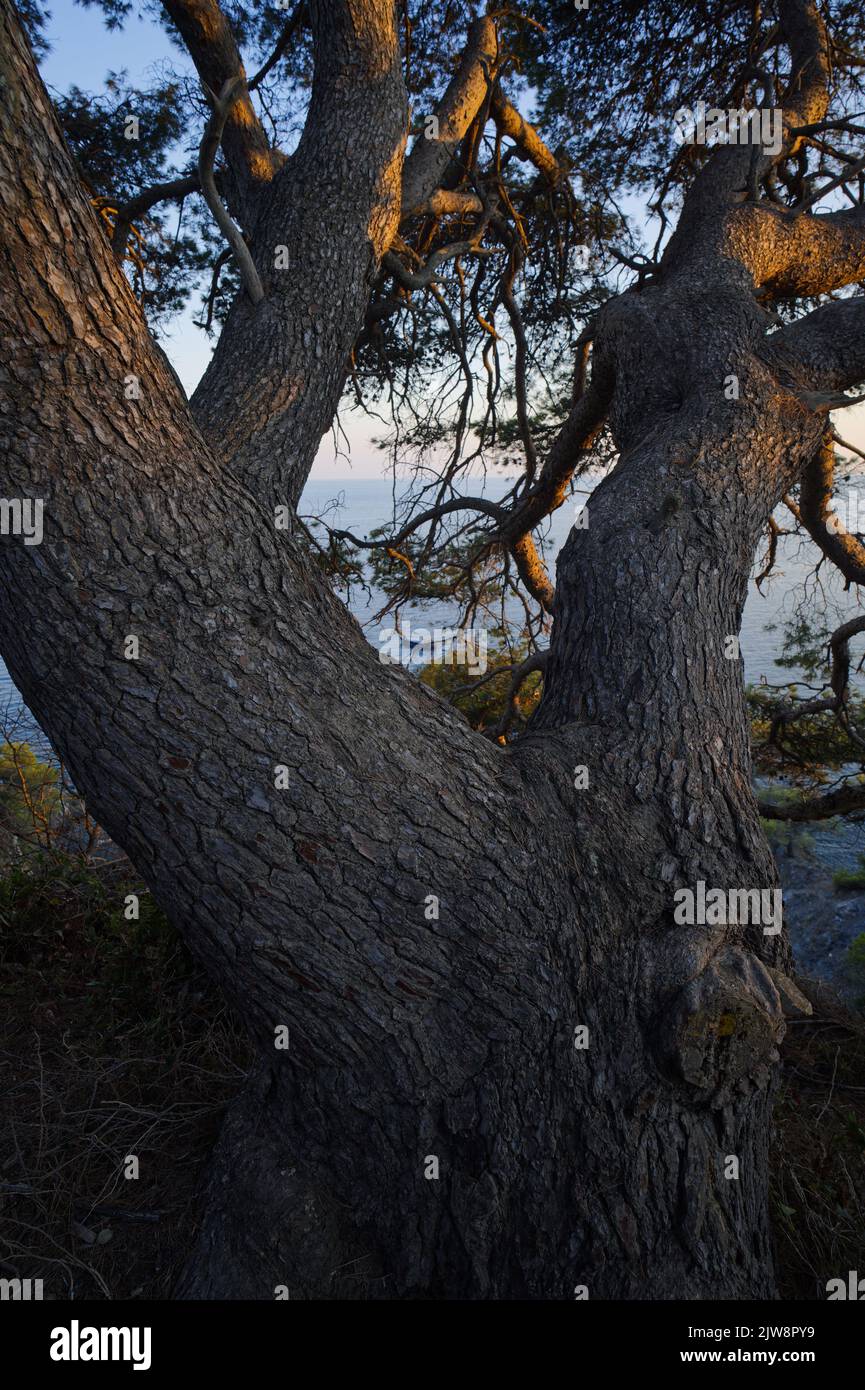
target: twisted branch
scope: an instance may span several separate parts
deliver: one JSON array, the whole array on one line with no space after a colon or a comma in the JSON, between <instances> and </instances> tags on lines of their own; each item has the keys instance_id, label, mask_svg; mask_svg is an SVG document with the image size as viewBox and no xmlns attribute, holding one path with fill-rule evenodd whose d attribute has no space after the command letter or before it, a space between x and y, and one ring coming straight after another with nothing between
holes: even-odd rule
<instances>
[{"instance_id":1,"label":"twisted branch","mask_svg":"<svg viewBox=\"0 0 865 1390\"><path fill-rule=\"evenodd\" d=\"M211 116L205 129L200 148L198 166L202 194L216 222L232 249L244 287L252 303L258 305L264 298L264 291L257 270L241 233L230 217L221 200L216 185L213 166L227 118L244 85L243 74L236 74L225 82L218 97L208 90L207 94L212 106Z\"/></svg>"}]
</instances>

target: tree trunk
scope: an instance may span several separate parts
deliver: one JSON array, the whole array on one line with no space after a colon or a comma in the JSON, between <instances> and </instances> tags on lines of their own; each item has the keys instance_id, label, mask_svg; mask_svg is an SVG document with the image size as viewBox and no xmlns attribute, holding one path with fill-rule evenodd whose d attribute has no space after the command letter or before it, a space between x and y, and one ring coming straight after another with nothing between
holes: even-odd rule
<instances>
[{"instance_id":1,"label":"tree trunk","mask_svg":"<svg viewBox=\"0 0 865 1390\"><path fill-rule=\"evenodd\" d=\"M6 0L1 186L4 491L46 500L44 544L0 540L0 647L14 679L98 817L252 1029L259 1061L229 1116L213 1162L203 1226L178 1291L182 1297L270 1299L283 1284L293 1297L570 1299L584 1286L591 1298L760 1298L773 1296L766 1153L788 955L784 939L751 925L677 926L673 898L678 887L773 888L777 879L752 798L740 662L726 658L725 639L737 633L754 546L772 508L816 444L822 426L769 369L750 277L720 255L710 276L674 260L665 286L621 297L604 313L598 343L617 373L611 421L623 462L591 499L589 529L575 531L560 560L552 657L543 703L528 736L508 751L488 744L404 671L385 669L289 535L275 530L261 470L276 447L276 483L293 501L336 400L370 278L397 211L389 189L401 156L403 114L392 31L364 101L369 161L334 173L325 202L353 189L333 236L343 261L332 276L323 254L309 342L295 326L310 304L274 291L260 311L240 302L200 394L200 419L214 447L224 426L229 444L219 460L202 438L95 223ZM287 394L260 414L280 422L278 441L254 425L256 372L287 334L267 381ZM354 27L393 24L388 7L353 5ZM307 385L293 397L282 367L302 360ZM740 377L741 399L725 400L727 374ZM334 299L333 283L347 275L352 295Z\"/></svg>"},{"instance_id":2,"label":"tree trunk","mask_svg":"<svg viewBox=\"0 0 865 1390\"><path fill-rule=\"evenodd\" d=\"M518 985L519 1013L506 1027L482 1008L480 960L432 985L436 971L406 987L441 991L438 1005L424 1009L420 1067L407 1037L395 1045L400 1068L384 1083L393 1055L376 1057L369 1070L266 1067L256 1096L244 1095L220 1143L202 1244L181 1287L188 1297L262 1296L262 1283L286 1283L294 1296L562 1299L584 1285L591 1298L771 1298L774 1287L766 1186L772 1091L785 1002L794 1003L786 941L757 924L675 925L674 892L678 887L775 888L778 879L753 801L740 661L726 654L739 627L754 548L772 509L820 434L753 353L763 334L762 318L738 306L737 353L722 363L726 328L719 312L709 341L697 331L704 297L675 291L620 300L599 331L617 359L619 409L612 416L623 464L591 497L589 529L575 529L559 563L552 664L533 728L507 759L521 779L505 828L496 828L496 844L519 867L524 844L531 862L531 899L472 863L473 878L443 900L443 914L499 955L498 969ZM468 987L470 1014L440 1032L431 1022ZM648 369L660 346L652 322L665 325L666 381ZM724 400L723 380L736 369L746 402ZM509 962L501 935L508 924L526 951ZM413 891L443 892L441 873L432 866ZM424 1180L424 1156L439 1157L441 1179ZM257 1211L279 1212L262 1244ZM676 342L700 345L678 359L669 349ZM579 1025L588 1026L588 1047L574 1047ZM588 788L576 789L577 769L588 769Z\"/></svg>"}]
</instances>

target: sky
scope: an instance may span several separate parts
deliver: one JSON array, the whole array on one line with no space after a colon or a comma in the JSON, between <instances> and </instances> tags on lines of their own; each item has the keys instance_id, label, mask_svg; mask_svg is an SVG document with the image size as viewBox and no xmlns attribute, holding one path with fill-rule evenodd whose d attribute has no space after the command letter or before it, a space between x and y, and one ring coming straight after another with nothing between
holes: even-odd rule
<instances>
[{"instance_id":1,"label":"sky","mask_svg":"<svg viewBox=\"0 0 865 1390\"><path fill-rule=\"evenodd\" d=\"M149 68L169 58L175 65L183 66L183 55L169 43L167 36L151 19L130 18L122 31L108 31L100 8L84 8L70 0L50 0L51 20L45 31L52 50L40 63L40 70L47 85L63 91L73 84L87 91L101 91L108 72L126 69L133 84L145 83ZM191 325L192 313L180 319L170 339L163 344L188 392L192 390L206 367L213 347L205 334ZM192 64L189 60L186 65L192 73Z\"/></svg>"},{"instance_id":2,"label":"sky","mask_svg":"<svg viewBox=\"0 0 865 1390\"><path fill-rule=\"evenodd\" d=\"M73 83L85 90L100 91L108 71L127 70L131 83L143 82L152 66L170 58L175 65L183 66L184 58L152 18L131 17L121 31L107 30L99 7L85 8L71 0L51 0L51 19L45 32L52 50L39 64L45 83L64 92ZM342 412L341 423L348 440L348 457L345 437L338 452L329 432L324 438L310 478L316 481L343 479L380 478L389 473L389 455L374 447L375 426L355 412ZM213 345L204 333L192 324L195 308L181 315L164 335L162 343L189 394L193 390L209 360ZM837 412L833 417L838 433L859 448L865 450L865 404ZM190 73L193 66L186 60Z\"/></svg>"}]
</instances>

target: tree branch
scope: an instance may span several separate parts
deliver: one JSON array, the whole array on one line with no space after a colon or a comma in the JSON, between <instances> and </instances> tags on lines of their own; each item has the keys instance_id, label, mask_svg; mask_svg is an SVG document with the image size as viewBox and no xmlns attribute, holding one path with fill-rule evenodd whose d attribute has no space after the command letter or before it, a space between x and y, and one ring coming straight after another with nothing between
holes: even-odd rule
<instances>
[{"instance_id":1,"label":"tree branch","mask_svg":"<svg viewBox=\"0 0 865 1390\"><path fill-rule=\"evenodd\" d=\"M506 534L511 538L534 527L561 504L567 494L567 489L581 459L587 455L605 420L613 394L615 378L612 366L597 354L593 360L592 376L588 386L572 407L550 448L537 484L525 495L507 523Z\"/></svg>"},{"instance_id":2,"label":"tree branch","mask_svg":"<svg viewBox=\"0 0 865 1390\"><path fill-rule=\"evenodd\" d=\"M495 21L488 16L471 23L466 49L459 67L434 114L438 122L438 136L433 139L418 136L405 163L402 185L402 218L416 214L444 181L459 145L488 95L498 54L498 42Z\"/></svg>"},{"instance_id":3,"label":"tree branch","mask_svg":"<svg viewBox=\"0 0 865 1390\"><path fill-rule=\"evenodd\" d=\"M525 495L499 528L498 538L507 544L514 558L519 575L527 589L549 614L553 611L555 590L531 534L532 529L562 504L581 459L586 457L605 420L613 394L615 379L612 367L597 356L589 385L575 403L550 448L538 481ZM587 342L596 330L590 327L584 336Z\"/></svg>"},{"instance_id":4,"label":"tree branch","mask_svg":"<svg viewBox=\"0 0 865 1390\"><path fill-rule=\"evenodd\" d=\"M312 93L301 140L288 165L260 198L250 252L267 293L266 324L243 294L234 302L208 368L192 399L195 417L213 448L271 512L274 505L296 505L322 436L332 422L383 253L390 245L397 228L406 121L406 101L392 0L308 0L314 57ZM284 263L274 264L281 247Z\"/></svg>"},{"instance_id":5,"label":"tree branch","mask_svg":"<svg viewBox=\"0 0 865 1390\"><path fill-rule=\"evenodd\" d=\"M822 121L828 108L831 71L830 40L815 0L780 0L778 10L781 28L791 58L791 77L783 101L786 125L789 129Z\"/></svg>"},{"instance_id":6,"label":"tree branch","mask_svg":"<svg viewBox=\"0 0 865 1390\"><path fill-rule=\"evenodd\" d=\"M219 227L232 249L244 287L252 303L257 305L264 299L264 291L257 270L241 233L232 221L219 196L214 178L213 163L229 113L239 93L243 79L239 74L225 82L218 98L211 93L212 113L204 132L199 153L199 176L202 194Z\"/></svg>"},{"instance_id":7,"label":"tree branch","mask_svg":"<svg viewBox=\"0 0 865 1390\"><path fill-rule=\"evenodd\" d=\"M231 204L236 206L241 220L249 231L254 226L260 194L285 162L284 154L272 149L249 97L248 90L242 87L222 134L222 143L232 182ZM162 0L163 7L179 33L193 61L205 92L221 92L228 80L238 76L245 85L245 71L230 24L216 0Z\"/></svg>"},{"instance_id":8,"label":"tree branch","mask_svg":"<svg viewBox=\"0 0 865 1390\"><path fill-rule=\"evenodd\" d=\"M527 531L510 540L510 548L520 577L527 590L541 605L546 613L552 613L555 597L555 587L541 558L531 533Z\"/></svg>"},{"instance_id":9,"label":"tree branch","mask_svg":"<svg viewBox=\"0 0 865 1390\"><path fill-rule=\"evenodd\" d=\"M505 701L505 707L500 719L492 732L492 736L499 741L503 741L519 712L519 692L528 676L535 672L545 670L549 656L549 650L545 649L530 654L523 662L512 668L512 677Z\"/></svg>"},{"instance_id":10,"label":"tree branch","mask_svg":"<svg viewBox=\"0 0 865 1390\"><path fill-rule=\"evenodd\" d=\"M865 280L865 206L822 214L799 214L762 204L739 208L730 214L729 227L738 258L751 270L758 288L766 290L775 298L804 297L828 293Z\"/></svg>"},{"instance_id":11,"label":"tree branch","mask_svg":"<svg viewBox=\"0 0 865 1390\"><path fill-rule=\"evenodd\" d=\"M446 500L438 503L415 516L392 536L372 541L363 539L344 529L327 528L329 535L338 540L345 540L360 548L389 550L399 545L426 523L438 520L447 514L475 511L491 516L500 521L504 514L504 509L498 504L489 499L478 497L466 496Z\"/></svg>"},{"instance_id":12,"label":"tree branch","mask_svg":"<svg viewBox=\"0 0 865 1390\"><path fill-rule=\"evenodd\" d=\"M463 215L483 211L484 205L479 195L473 192L443 189L438 189L414 210L438 218L450 215Z\"/></svg>"},{"instance_id":13,"label":"tree branch","mask_svg":"<svg viewBox=\"0 0 865 1390\"><path fill-rule=\"evenodd\" d=\"M137 219L144 215L159 202L179 200L200 189L200 175L196 172L143 190L117 209L111 243L115 255L122 261L131 227Z\"/></svg>"},{"instance_id":14,"label":"tree branch","mask_svg":"<svg viewBox=\"0 0 865 1390\"><path fill-rule=\"evenodd\" d=\"M831 696L821 696L797 703L781 701L773 711L769 742L781 746L780 733L782 729L804 718L825 713L832 713L853 742L865 748L865 741L851 726L849 718L849 685L850 663L849 644L853 637L865 632L865 615L844 623L833 633L829 644L831 668L830 684ZM771 799L771 793L766 793L757 800L762 815L782 820L797 821L826 818L865 808L865 787L846 784L821 797L810 797L800 803L776 805Z\"/></svg>"},{"instance_id":15,"label":"tree branch","mask_svg":"<svg viewBox=\"0 0 865 1390\"><path fill-rule=\"evenodd\" d=\"M498 129L515 143L524 157L528 159L549 182L555 184L566 175L566 171L533 128L514 107L497 84L492 91L491 113Z\"/></svg>"},{"instance_id":16,"label":"tree branch","mask_svg":"<svg viewBox=\"0 0 865 1390\"><path fill-rule=\"evenodd\" d=\"M865 584L865 545L846 529L832 511L832 499L835 463L834 443L831 432L827 432L819 448L803 473L800 486L799 519L820 549L840 571L848 583Z\"/></svg>"},{"instance_id":17,"label":"tree branch","mask_svg":"<svg viewBox=\"0 0 865 1390\"><path fill-rule=\"evenodd\" d=\"M394 252L386 252L382 259L382 266L406 289L419 290L431 285L437 278L437 272L441 265L448 261L470 253L477 255L488 255L495 254L493 248L480 248L475 238L448 245L433 253L425 264L417 272L409 272Z\"/></svg>"},{"instance_id":18,"label":"tree branch","mask_svg":"<svg viewBox=\"0 0 865 1390\"><path fill-rule=\"evenodd\" d=\"M865 378L865 295L827 303L767 338L764 358L783 370L797 383L812 391L838 392L852 388Z\"/></svg>"},{"instance_id":19,"label":"tree branch","mask_svg":"<svg viewBox=\"0 0 865 1390\"><path fill-rule=\"evenodd\" d=\"M247 82L247 90L250 92L256 89L264 80L285 52L292 38L306 16L306 0L299 0L292 14L287 21L280 35L273 52L255 75Z\"/></svg>"},{"instance_id":20,"label":"tree branch","mask_svg":"<svg viewBox=\"0 0 865 1390\"><path fill-rule=\"evenodd\" d=\"M757 799L758 808L762 817L788 822L803 822L832 818L865 810L865 785L848 783L821 796L807 797L798 802L777 804L772 801L769 793L763 793Z\"/></svg>"},{"instance_id":21,"label":"tree branch","mask_svg":"<svg viewBox=\"0 0 865 1390\"><path fill-rule=\"evenodd\" d=\"M725 254L751 269L759 285L766 284L779 263L768 254L763 240L774 231L769 215L782 216L772 204L756 204L754 195L770 170L796 151L799 140L793 129L821 121L828 110L830 63L828 35L815 0L779 0L780 32L791 56L791 78L783 98L783 136L777 153L764 152L759 144L725 144L715 149L688 190L679 223L666 249L662 262L667 267L700 257L709 239L716 237L718 226L724 227ZM791 247L791 254L783 258L783 267L789 265L795 253ZM735 208L737 202L748 206Z\"/></svg>"}]
</instances>

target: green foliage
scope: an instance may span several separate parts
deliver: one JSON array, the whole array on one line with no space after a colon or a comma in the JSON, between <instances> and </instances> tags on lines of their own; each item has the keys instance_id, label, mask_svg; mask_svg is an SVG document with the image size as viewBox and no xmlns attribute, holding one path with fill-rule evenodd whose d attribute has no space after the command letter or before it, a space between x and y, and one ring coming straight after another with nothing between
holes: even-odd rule
<instances>
[{"instance_id":1,"label":"green foliage","mask_svg":"<svg viewBox=\"0 0 865 1390\"><path fill-rule=\"evenodd\" d=\"M344 591L348 602L352 588L356 586L369 591L366 557L335 532L328 534L325 528L327 523L320 519L305 517L305 525L296 532L295 540L311 564L318 566L326 577L338 588Z\"/></svg>"},{"instance_id":2,"label":"green foliage","mask_svg":"<svg viewBox=\"0 0 865 1390\"><path fill-rule=\"evenodd\" d=\"M51 50L44 33L49 14L39 0L18 0L16 8L33 50L38 59Z\"/></svg>"},{"instance_id":3,"label":"green foliage","mask_svg":"<svg viewBox=\"0 0 865 1390\"><path fill-rule=\"evenodd\" d=\"M572 0L541 0L530 11L542 30L524 29L515 43L522 73L536 95L538 114L550 145L561 145L578 159L584 179L591 184L644 187L662 182L671 163L671 114L703 98L709 106L738 106L747 64L741 60L752 40L753 8L722 0L697 0L677 7L666 0L616 0L616 4L590 2L585 9L577 9ZM862 0L830 0L820 7L837 40L858 49ZM676 184L693 174L696 151L691 147L673 179ZM786 53L761 56L760 66L782 74ZM854 91L861 91L861 79L857 70L843 75Z\"/></svg>"},{"instance_id":4,"label":"green foliage","mask_svg":"<svg viewBox=\"0 0 865 1390\"><path fill-rule=\"evenodd\" d=\"M56 831L62 810L62 796L59 771L48 763L41 761L27 742L6 742L0 745L0 861L15 853L25 853L32 844L47 845Z\"/></svg>"},{"instance_id":5,"label":"green foliage","mask_svg":"<svg viewBox=\"0 0 865 1390\"><path fill-rule=\"evenodd\" d=\"M483 545L483 526L472 523L460 538L444 544L437 550L435 567L424 571L422 582L414 580L408 588L407 560L415 571L420 567L424 538L416 535L408 537L398 547L399 555L380 548L371 551L369 561L371 582L389 596L400 593L411 596L412 602L441 599L457 591L468 560ZM473 585L482 604L485 594L484 575L492 572L496 561L491 559L486 563L482 561L474 568ZM388 535L390 527L379 527L371 532L371 540L382 539ZM465 522L469 514L457 514Z\"/></svg>"},{"instance_id":6,"label":"green foliage","mask_svg":"<svg viewBox=\"0 0 865 1390\"><path fill-rule=\"evenodd\" d=\"M535 0L529 15L507 5L497 11L508 92L530 114L560 163L575 170L569 197L538 185L532 167L508 158L509 195L520 208L523 233L532 249L517 285L538 397L552 375L555 395L572 363L572 336L610 287L573 262L574 245L607 246L612 238L629 253L642 251L644 217L623 211L623 197L662 181L676 152L671 115L683 104L741 97L755 21L748 7L721 0L702 0L671 11L667 0L624 0L577 9L571 0ZM188 55L165 6L121 0L78 0L83 6L100 10L109 29L126 31L134 45L133 24L145 19L163 28L177 54L152 88L130 89L123 74L108 74L103 93L84 93L76 86L57 98L58 113L94 195L119 198L190 167L204 125L205 107ZM468 28L479 9L467 0L407 0L399 7L404 46L404 69L416 134L446 87L465 49ZM148 284L145 304L154 323L186 302L219 244L198 199L192 199L175 245L175 209L156 210L143 227ZM309 100L312 78L312 37L304 18L253 99L270 137L288 154L296 146ZM409 332L401 315L379 325L368 348L358 353L358 377L380 373L382 360L429 369L428 387L448 351L448 332L438 313L425 314L416 298L418 314ZM221 0L250 77L272 54L296 6ZM859 0L827 0L824 10L839 45L858 46ZM471 267L473 305L488 313L502 265ZM37 52L45 52L46 11L42 0L21 0L19 7ZM126 142L116 118L120 105L141 116L141 142ZM852 95L862 86L859 67L838 61L835 79ZM677 168L674 183L688 181L702 156L693 146ZM760 63L780 73L787 58L773 47ZM485 342L486 332L468 313L475 348Z\"/></svg>"},{"instance_id":7,"label":"green foliage","mask_svg":"<svg viewBox=\"0 0 865 1390\"><path fill-rule=\"evenodd\" d=\"M65 95L53 94L56 112L107 236L112 234L116 210L146 188L176 177L192 168L192 145L182 148L188 131L200 125L201 113L179 80L169 79L147 90L131 87L125 73L108 73L103 93L95 95L72 85ZM208 210L198 194L190 194L183 204L160 203L134 221L126 265L134 288L153 326L181 311L213 261L221 245ZM138 117L138 139L126 139L126 123L129 116Z\"/></svg>"},{"instance_id":8,"label":"green foliage","mask_svg":"<svg viewBox=\"0 0 865 1390\"><path fill-rule=\"evenodd\" d=\"M774 852L783 853L796 857L805 856L814 846L814 836L799 823L767 817L761 818L764 831ZM802 798L798 789L777 787L772 789L773 799L781 805Z\"/></svg>"},{"instance_id":9,"label":"green foliage","mask_svg":"<svg viewBox=\"0 0 865 1390\"><path fill-rule=\"evenodd\" d=\"M836 890L865 890L865 854L861 854L860 859L860 866L856 869L849 870L845 869L838 870L833 876L833 884ZM865 937L858 939L865 942Z\"/></svg>"},{"instance_id":10,"label":"green foliage","mask_svg":"<svg viewBox=\"0 0 865 1390\"><path fill-rule=\"evenodd\" d=\"M785 624L781 650L781 654L775 658L775 664L784 669L801 669L810 681L828 676L828 663L827 650L832 631L825 618L799 609L792 620ZM766 630L772 632L777 630L777 624L768 624Z\"/></svg>"},{"instance_id":11,"label":"green foliage","mask_svg":"<svg viewBox=\"0 0 865 1390\"><path fill-rule=\"evenodd\" d=\"M426 665L420 675L421 681L454 704L464 715L471 727L479 731L491 730L498 724L504 712L511 681L511 667L524 659L528 653L524 645L508 646L501 631L493 636L493 642L487 656L487 669L482 678L471 674L466 664L442 665ZM518 715L513 727L515 732L527 722L539 701L542 689L540 672L532 672L521 686L518 699ZM495 671L501 671L500 675L487 679Z\"/></svg>"},{"instance_id":12,"label":"green foliage","mask_svg":"<svg viewBox=\"0 0 865 1390\"><path fill-rule=\"evenodd\" d=\"M0 868L0 963L9 988L31 992L58 970L80 1002L79 1019L89 1019L95 1012L100 1026L119 1026L125 1018L135 1023L155 976L165 982L173 964L183 959L183 970L191 968L184 949L130 866L112 847L108 858L97 859L90 851L92 841L80 833L83 806L63 785L60 769L39 758L28 743L8 741L0 747L0 844L7 851ZM139 897L139 920L125 918L125 897L134 893Z\"/></svg>"},{"instance_id":13,"label":"green foliage","mask_svg":"<svg viewBox=\"0 0 865 1390\"><path fill-rule=\"evenodd\" d=\"M865 933L861 933L851 943L848 949L846 963L848 976L851 982L858 991L857 1004L860 1009L865 1009ZM865 856L863 856L863 872L860 876L860 887L865 888Z\"/></svg>"},{"instance_id":14,"label":"green foliage","mask_svg":"<svg viewBox=\"0 0 865 1390\"><path fill-rule=\"evenodd\" d=\"M185 115L180 84L172 80L146 91L130 86L125 72L108 72L103 93L95 96L72 84L65 95L55 95L54 104L82 176L92 192L108 192L126 202L142 189L162 180L166 172L166 161L185 132ZM138 139L128 139L125 134L126 123L129 116L138 117Z\"/></svg>"},{"instance_id":15,"label":"green foliage","mask_svg":"<svg viewBox=\"0 0 865 1390\"><path fill-rule=\"evenodd\" d=\"M746 692L756 770L765 775L783 774L801 783L826 783L832 771L844 766L862 762L862 748L849 735L831 712L823 712L802 717L783 728L780 745L769 744L773 715L782 698L794 704L801 697L792 683L786 691L771 690L761 686L749 686ZM854 727L865 728L865 696L853 692L848 705L850 722Z\"/></svg>"}]
</instances>

